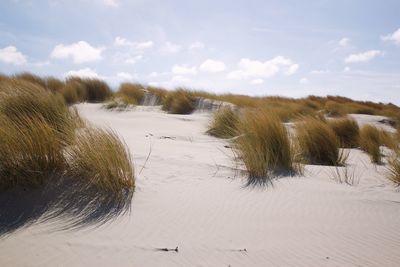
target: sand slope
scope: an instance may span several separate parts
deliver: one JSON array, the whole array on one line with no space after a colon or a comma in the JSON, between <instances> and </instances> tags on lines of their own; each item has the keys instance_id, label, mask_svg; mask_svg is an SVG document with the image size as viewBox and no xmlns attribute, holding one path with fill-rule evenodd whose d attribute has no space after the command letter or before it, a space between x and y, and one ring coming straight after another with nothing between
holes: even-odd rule
<instances>
[{"instance_id":1,"label":"sand slope","mask_svg":"<svg viewBox=\"0 0 400 267\"><path fill-rule=\"evenodd\" d=\"M0 266L233 266L399 266L400 258L400 194L383 176L386 169L382 166L376 167L370 164L367 156L356 150L351 151L349 162L354 175L359 182L355 187L333 181L334 168L307 165L304 177L283 178L267 189L244 187L244 180L235 169L231 149L223 147L228 143L203 134L210 115L204 112L186 116L165 114L156 109L140 108L133 111L117 113L101 110L98 104L82 104L77 107L83 116L97 125L111 127L121 135L132 151L137 175L142 168L151 148L150 158L138 178L131 214L118 219L101 227L76 231L49 231L50 224L36 225L19 231L0 240ZM174 248L179 247L179 253L159 251L156 248Z\"/></svg>"}]
</instances>

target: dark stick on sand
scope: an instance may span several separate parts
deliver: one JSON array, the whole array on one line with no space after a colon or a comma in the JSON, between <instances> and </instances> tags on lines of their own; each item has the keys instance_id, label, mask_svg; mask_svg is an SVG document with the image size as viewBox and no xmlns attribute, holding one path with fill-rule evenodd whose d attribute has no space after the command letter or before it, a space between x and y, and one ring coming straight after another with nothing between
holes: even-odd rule
<instances>
[{"instance_id":1,"label":"dark stick on sand","mask_svg":"<svg viewBox=\"0 0 400 267\"><path fill-rule=\"evenodd\" d=\"M157 248L154 250L167 252L172 251L179 252L178 247L178 245L175 249L163 248Z\"/></svg>"}]
</instances>

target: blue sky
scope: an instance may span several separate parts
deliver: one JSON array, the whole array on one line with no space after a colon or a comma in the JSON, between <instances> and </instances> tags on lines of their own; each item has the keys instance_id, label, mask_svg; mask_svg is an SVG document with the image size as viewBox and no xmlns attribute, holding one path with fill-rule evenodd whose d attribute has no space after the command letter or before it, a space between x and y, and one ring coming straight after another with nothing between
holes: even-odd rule
<instances>
[{"instance_id":1,"label":"blue sky","mask_svg":"<svg viewBox=\"0 0 400 267\"><path fill-rule=\"evenodd\" d=\"M261 1L237 1L119 0L1 0L0 5L0 72L7 74L28 71L41 75L53 75L61 78L71 75L77 75L103 78L115 87L122 81L135 81L172 88L180 86L217 92L242 93L252 95L280 95L299 97L311 94L320 95L343 95L357 99L400 103L400 1L394 0L376 1L357 0Z\"/></svg>"}]
</instances>

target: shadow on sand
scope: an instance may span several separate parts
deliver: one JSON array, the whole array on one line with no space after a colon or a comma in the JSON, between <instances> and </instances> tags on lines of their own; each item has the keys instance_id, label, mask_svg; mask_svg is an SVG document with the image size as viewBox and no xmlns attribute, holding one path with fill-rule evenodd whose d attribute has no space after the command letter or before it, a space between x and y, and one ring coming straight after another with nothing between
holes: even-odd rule
<instances>
[{"instance_id":1,"label":"shadow on sand","mask_svg":"<svg viewBox=\"0 0 400 267\"><path fill-rule=\"evenodd\" d=\"M91 226L99 226L118 216L126 213L130 211L133 190L126 190L119 192L111 192L101 191L93 185L72 179L56 177L52 177L48 183L36 189L17 189L10 191L0 193L0 238L6 236L19 229L38 223L50 221L57 221L57 225L56 230L68 230Z\"/></svg>"}]
</instances>

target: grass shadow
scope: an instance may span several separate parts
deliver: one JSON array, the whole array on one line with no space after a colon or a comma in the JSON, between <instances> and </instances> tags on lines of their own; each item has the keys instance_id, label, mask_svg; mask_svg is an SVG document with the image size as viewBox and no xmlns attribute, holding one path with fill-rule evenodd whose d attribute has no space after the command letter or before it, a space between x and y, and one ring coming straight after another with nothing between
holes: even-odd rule
<instances>
[{"instance_id":1,"label":"grass shadow","mask_svg":"<svg viewBox=\"0 0 400 267\"><path fill-rule=\"evenodd\" d=\"M80 228L92 226L97 227L117 217L130 211L133 190L124 189L120 192L112 192L99 189L91 184L82 182L82 179L74 179L55 175L48 180L51 181L35 189L28 189L18 188L0 193L0 238L5 237L16 231L30 226L34 224L42 223L50 221L55 223L55 230L76 230Z\"/></svg>"}]
</instances>

